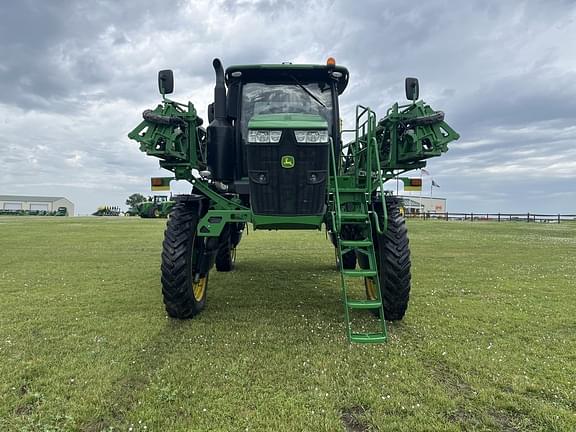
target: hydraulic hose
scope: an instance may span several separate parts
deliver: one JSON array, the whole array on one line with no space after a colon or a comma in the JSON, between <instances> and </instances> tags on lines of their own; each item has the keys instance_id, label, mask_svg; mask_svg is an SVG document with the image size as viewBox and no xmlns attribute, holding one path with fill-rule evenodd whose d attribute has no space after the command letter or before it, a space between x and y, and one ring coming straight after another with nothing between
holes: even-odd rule
<instances>
[{"instance_id":1,"label":"hydraulic hose","mask_svg":"<svg viewBox=\"0 0 576 432\"><path fill-rule=\"evenodd\" d=\"M435 124L444 121L444 116L445 116L443 111L437 111L432 114L424 116L412 118L413 119L406 120L406 123L412 126L426 126Z\"/></svg>"},{"instance_id":2,"label":"hydraulic hose","mask_svg":"<svg viewBox=\"0 0 576 432\"><path fill-rule=\"evenodd\" d=\"M144 120L160 125L173 126L185 125L185 121L177 117L165 116L154 113L152 110L145 110L143 113Z\"/></svg>"}]
</instances>

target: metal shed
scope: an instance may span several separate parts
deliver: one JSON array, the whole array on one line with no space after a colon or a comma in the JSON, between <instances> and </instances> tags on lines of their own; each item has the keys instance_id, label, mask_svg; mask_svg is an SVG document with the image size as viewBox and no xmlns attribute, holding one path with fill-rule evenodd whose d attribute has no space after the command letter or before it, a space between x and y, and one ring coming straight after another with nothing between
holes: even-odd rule
<instances>
[{"instance_id":1,"label":"metal shed","mask_svg":"<svg viewBox=\"0 0 576 432\"><path fill-rule=\"evenodd\" d=\"M61 207L65 207L69 216L74 215L74 205L71 201L64 197L31 196L7 195L0 195L0 210L18 211L21 210L27 211L32 210L45 211L49 212L56 211Z\"/></svg>"}]
</instances>

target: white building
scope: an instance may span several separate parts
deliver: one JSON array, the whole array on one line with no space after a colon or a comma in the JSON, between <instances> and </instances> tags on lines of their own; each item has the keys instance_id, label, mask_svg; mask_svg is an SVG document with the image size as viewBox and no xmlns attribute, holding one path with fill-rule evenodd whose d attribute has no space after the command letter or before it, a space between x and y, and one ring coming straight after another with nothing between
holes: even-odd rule
<instances>
[{"instance_id":1,"label":"white building","mask_svg":"<svg viewBox=\"0 0 576 432\"><path fill-rule=\"evenodd\" d=\"M9 195L0 195L0 209L16 211L21 210L45 211L49 212L56 211L61 207L66 207L69 216L74 216L74 204L66 198L62 197L25 196Z\"/></svg>"},{"instance_id":2,"label":"white building","mask_svg":"<svg viewBox=\"0 0 576 432\"><path fill-rule=\"evenodd\" d=\"M402 199L404 208L406 214L438 213L446 213L446 198L429 197L412 195L397 196Z\"/></svg>"}]
</instances>

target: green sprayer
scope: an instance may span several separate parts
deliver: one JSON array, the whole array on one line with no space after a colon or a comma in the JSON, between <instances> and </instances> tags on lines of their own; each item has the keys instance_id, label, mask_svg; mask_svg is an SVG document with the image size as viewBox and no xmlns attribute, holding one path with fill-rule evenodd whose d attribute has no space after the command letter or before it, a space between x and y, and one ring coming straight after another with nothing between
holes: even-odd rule
<instances>
[{"instance_id":1,"label":"green sprayer","mask_svg":"<svg viewBox=\"0 0 576 432\"><path fill-rule=\"evenodd\" d=\"M257 230L320 230L324 226L334 246L341 284L348 339L353 342L376 343L386 341L386 321L402 320L407 309L411 284L411 264L408 237L398 198L384 192L384 185L409 171L425 167L427 158L439 156L448 150L448 143L460 137L444 120L444 112L434 110L419 98L418 79L405 78L407 105L394 104L380 121L369 107L356 106L354 129L342 131L339 113L339 98L349 83L349 71L330 58L325 65L297 64L270 64L230 66L225 71L219 59L212 61L216 77L213 102L208 107L208 125L205 129L192 102L184 104L166 98L174 90L172 70L159 71L158 82L163 101L155 109L143 111L143 121L127 136L139 142L141 151L160 159L160 166L175 175L164 180L187 180L193 185L192 194L178 196L167 223L162 251L161 278L163 298L168 315L180 319L192 318L205 308L210 269L232 271L236 252L247 222ZM371 310L376 317L376 328L368 332L352 328L351 313L357 310ZM353 295L350 286L363 285L361 296ZM350 140L342 140L349 133Z\"/></svg>"}]
</instances>

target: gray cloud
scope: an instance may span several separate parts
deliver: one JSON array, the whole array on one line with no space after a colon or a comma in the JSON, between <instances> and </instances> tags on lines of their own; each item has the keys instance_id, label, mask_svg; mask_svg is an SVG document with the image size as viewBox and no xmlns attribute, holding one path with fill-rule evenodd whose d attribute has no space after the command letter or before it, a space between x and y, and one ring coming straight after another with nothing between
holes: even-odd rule
<instances>
[{"instance_id":1,"label":"gray cloud","mask_svg":"<svg viewBox=\"0 0 576 432\"><path fill-rule=\"evenodd\" d=\"M433 192L447 196L450 210L499 211L575 211L576 169L576 57L569 41L576 40L576 7L572 1L463 2L435 0L418 4L372 0L357 2L320 0L316 2L264 0L181 1L177 2L55 1L25 1L0 3L0 137L4 145L0 165L1 193L66 195L75 201L81 214L92 212L99 204L121 204L131 192L148 193L148 176L161 173L156 161L139 152L137 144L126 139L127 132L139 122L140 112L158 102L155 79L156 71L167 67L176 70L176 98L193 101L203 117L212 96L212 57L221 57L226 64L273 63L284 61L320 63L331 55L351 70L351 83L341 102L342 115L349 125L356 102L370 106L382 116L391 102L402 98L404 76L419 76L422 96L435 108L445 110L448 122L463 135L446 156L430 162L428 168L442 188Z\"/></svg>"}]
</instances>

